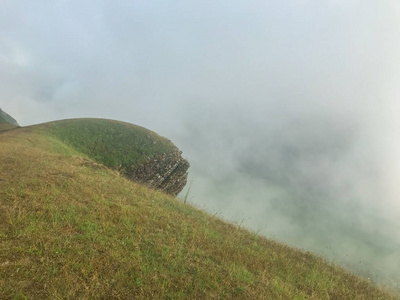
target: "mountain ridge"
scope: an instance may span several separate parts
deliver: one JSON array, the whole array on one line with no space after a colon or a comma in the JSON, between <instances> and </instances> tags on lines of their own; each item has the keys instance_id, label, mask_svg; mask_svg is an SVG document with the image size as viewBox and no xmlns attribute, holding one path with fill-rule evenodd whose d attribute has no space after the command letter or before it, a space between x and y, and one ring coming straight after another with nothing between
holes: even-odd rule
<instances>
[{"instance_id":1,"label":"mountain ridge","mask_svg":"<svg viewBox=\"0 0 400 300\"><path fill-rule=\"evenodd\" d=\"M5 112L0 108L0 131L13 129L17 127L19 127L19 125L15 119Z\"/></svg>"},{"instance_id":2,"label":"mountain ridge","mask_svg":"<svg viewBox=\"0 0 400 300\"><path fill-rule=\"evenodd\" d=\"M0 299L225 299L397 299L393 295L375 286L367 280L358 277L310 253L289 247L219 219L162 192L131 181L115 169L106 167L64 140L46 126L31 126L0 132L0 216L0 260ZM73 131L72 137L81 132Z\"/></svg>"},{"instance_id":3,"label":"mountain ridge","mask_svg":"<svg viewBox=\"0 0 400 300\"><path fill-rule=\"evenodd\" d=\"M50 122L34 126L35 130L44 131L63 142L97 162L120 173L130 179L152 188L159 189L175 196L183 189L187 181L189 162L182 157L182 152L169 140L143 127L124 122L106 119L88 118L82 119L70 119Z\"/></svg>"}]
</instances>

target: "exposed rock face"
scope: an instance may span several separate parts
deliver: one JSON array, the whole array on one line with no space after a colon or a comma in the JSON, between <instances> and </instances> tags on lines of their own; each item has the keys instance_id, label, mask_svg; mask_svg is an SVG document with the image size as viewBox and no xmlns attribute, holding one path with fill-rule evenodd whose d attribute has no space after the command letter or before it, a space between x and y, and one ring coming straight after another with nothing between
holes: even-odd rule
<instances>
[{"instance_id":1,"label":"exposed rock face","mask_svg":"<svg viewBox=\"0 0 400 300\"><path fill-rule=\"evenodd\" d=\"M178 195L182 190L186 184L188 175L187 171L190 165L188 161L181 157L181 151L177 150L171 153L160 156L149 158L143 163L132 166L120 171L121 173L130 179L145 185L151 188L159 189L174 196Z\"/></svg>"},{"instance_id":2,"label":"exposed rock face","mask_svg":"<svg viewBox=\"0 0 400 300\"><path fill-rule=\"evenodd\" d=\"M145 128L133 124L112 120L90 119L74 119L51 122L43 125L50 134L64 143L82 153L95 162L118 172L129 179L140 183L151 188L159 189L169 194L176 196L184 187L187 180L189 164L181 155L181 151L169 140Z\"/></svg>"}]
</instances>

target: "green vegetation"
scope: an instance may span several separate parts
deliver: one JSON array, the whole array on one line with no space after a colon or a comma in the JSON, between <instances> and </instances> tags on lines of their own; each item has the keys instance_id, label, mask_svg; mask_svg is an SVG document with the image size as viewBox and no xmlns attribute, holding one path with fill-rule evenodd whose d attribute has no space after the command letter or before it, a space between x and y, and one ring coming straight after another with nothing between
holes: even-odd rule
<instances>
[{"instance_id":1,"label":"green vegetation","mask_svg":"<svg viewBox=\"0 0 400 300\"><path fill-rule=\"evenodd\" d=\"M124 178L116 172L94 162L86 157L101 159L108 157L96 153L116 153L113 147L122 150L126 147L107 136L112 133L141 148L141 142L146 141L148 132L144 129L139 143L135 144L134 135L125 139L123 126L132 126L116 122L109 128L103 124L89 122L87 131L73 125L80 121L62 122L0 132L0 299L395 299L395 297L364 280L309 253L291 248L237 227L158 191L148 189ZM91 134L92 126L102 127L105 146L92 147L97 141ZM125 162L141 161L139 154L135 159L118 157ZM165 149L157 148L157 144L147 143L155 153ZM108 165L114 166L115 161L107 159ZM169 145L165 139L164 148Z\"/></svg>"},{"instance_id":2,"label":"green vegetation","mask_svg":"<svg viewBox=\"0 0 400 300\"><path fill-rule=\"evenodd\" d=\"M14 119L6 113L0 109L0 131L8 130L13 129L19 126L15 119Z\"/></svg>"},{"instance_id":3,"label":"green vegetation","mask_svg":"<svg viewBox=\"0 0 400 300\"><path fill-rule=\"evenodd\" d=\"M53 122L37 126L38 129L44 129L54 137L60 140L90 158L110 168L125 168L143 161L148 157L169 153L176 149L174 145L168 140L145 128L131 124L117 121L100 119L73 119Z\"/></svg>"}]
</instances>

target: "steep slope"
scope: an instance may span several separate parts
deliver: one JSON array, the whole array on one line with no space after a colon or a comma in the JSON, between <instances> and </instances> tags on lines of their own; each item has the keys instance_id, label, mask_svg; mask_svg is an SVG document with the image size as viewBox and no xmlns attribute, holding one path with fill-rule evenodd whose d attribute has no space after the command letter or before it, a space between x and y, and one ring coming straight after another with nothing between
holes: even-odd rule
<instances>
[{"instance_id":1,"label":"steep slope","mask_svg":"<svg viewBox=\"0 0 400 300\"><path fill-rule=\"evenodd\" d=\"M16 120L9 115L0 108L0 131L7 130L15 128L19 126Z\"/></svg>"},{"instance_id":2,"label":"steep slope","mask_svg":"<svg viewBox=\"0 0 400 300\"><path fill-rule=\"evenodd\" d=\"M63 142L47 129L41 126L0 132L0 269L0 299L396 299L365 280L356 277L311 254L293 249L234 226L183 203L159 191L147 188L129 180L116 171L106 168L90 159L76 148Z\"/></svg>"}]
</instances>

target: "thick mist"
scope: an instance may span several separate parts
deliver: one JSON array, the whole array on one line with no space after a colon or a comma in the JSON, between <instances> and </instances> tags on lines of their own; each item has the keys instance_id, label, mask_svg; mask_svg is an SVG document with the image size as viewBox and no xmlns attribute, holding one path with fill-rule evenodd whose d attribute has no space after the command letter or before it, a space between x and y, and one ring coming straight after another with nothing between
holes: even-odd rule
<instances>
[{"instance_id":1,"label":"thick mist","mask_svg":"<svg viewBox=\"0 0 400 300\"><path fill-rule=\"evenodd\" d=\"M191 184L189 199L210 211L219 213L225 217L262 234L301 248L317 252L334 261L345 265L356 272L377 281L394 283L400 268L400 246L398 212L398 194L389 188L388 178L396 177L395 157L391 167L388 155L396 145L395 138L385 145L379 136L371 136L366 120L349 118L346 111L330 115L328 110L324 112L308 112L291 116L265 110L262 117L224 119L222 127L220 115L201 122L200 129L187 127L187 137L180 143L187 147L186 154L197 153L196 160L192 160ZM208 115L205 111L198 110L197 121L202 114ZM381 127L379 133L385 136L387 128Z\"/></svg>"},{"instance_id":2,"label":"thick mist","mask_svg":"<svg viewBox=\"0 0 400 300\"><path fill-rule=\"evenodd\" d=\"M190 162L190 202L269 237L318 253L378 282L395 285L400 273L400 184L400 151L399 86L397 82L400 77L400 6L397 1L282 1L182 1L166 4L162 1L136 2L85 0L78 4L67 1L3 1L0 5L0 107L24 126L63 118L94 117L117 119L144 126L172 139Z\"/></svg>"}]
</instances>

